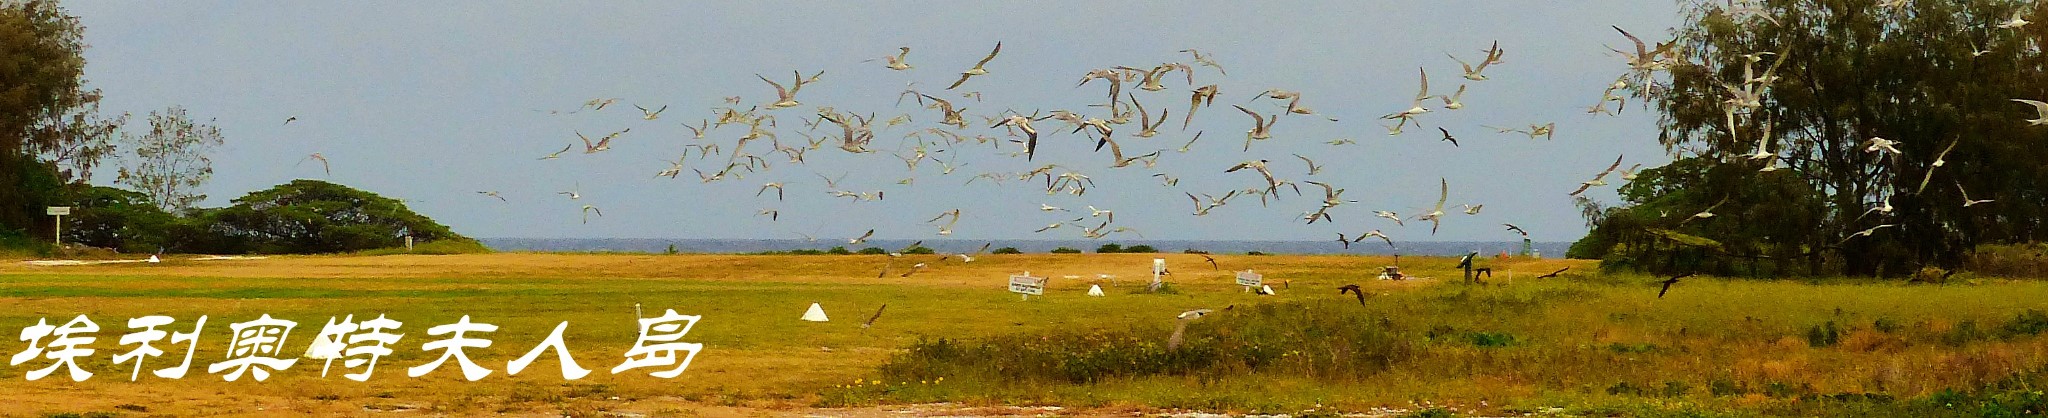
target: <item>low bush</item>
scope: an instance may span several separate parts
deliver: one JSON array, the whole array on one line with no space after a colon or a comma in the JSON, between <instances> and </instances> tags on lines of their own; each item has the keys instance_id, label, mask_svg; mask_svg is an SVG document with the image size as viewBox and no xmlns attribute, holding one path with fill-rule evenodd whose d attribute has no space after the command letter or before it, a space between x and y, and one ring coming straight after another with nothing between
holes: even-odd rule
<instances>
[{"instance_id":1,"label":"low bush","mask_svg":"<svg viewBox=\"0 0 2048 418\"><path fill-rule=\"evenodd\" d=\"M991 254L1022 254L1022 251L1014 247L1002 247L992 251Z\"/></svg>"},{"instance_id":2,"label":"low bush","mask_svg":"<svg viewBox=\"0 0 2048 418\"><path fill-rule=\"evenodd\" d=\"M1055 254L1078 254L1082 252L1080 250L1067 247L1059 247L1050 251L1050 253Z\"/></svg>"},{"instance_id":3,"label":"low bush","mask_svg":"<svg viewBox=\"0 0 2048 418\"><path fill-rule=\"evenodd\" d=\"M2039 278L2048 277L2048 243L2031 243L2015 245L1984 245L1974 248L1966 259L1963 266L1964 270L1980 275L2016 278Z\"/></svg>"},{"instance_id":4,"label":"low bush","mask_svg":"<svg viewBox=\"0 0 2048 418\"><path fill-rule=\"evenodd\" d=\"M1253 306L1231 311L1220 311L1188 324L1184 345L1174 349L1165 348L1171 323L1119 331L1059 331L1046 334L1012 335L969 340L953 339L920 340L881 366L882 381L918 382L949 376L1014 385L1049 383L1094 383L1112 379L1154 376L1186 376L1214 379L1272 373L1310 377L1327 381L1358 382L1410 357L1413 351L1407 341L1379 326L1359 326L1377 322L1365 312L1336 305L1291 303Z\"/></svg>"}]
</instances>

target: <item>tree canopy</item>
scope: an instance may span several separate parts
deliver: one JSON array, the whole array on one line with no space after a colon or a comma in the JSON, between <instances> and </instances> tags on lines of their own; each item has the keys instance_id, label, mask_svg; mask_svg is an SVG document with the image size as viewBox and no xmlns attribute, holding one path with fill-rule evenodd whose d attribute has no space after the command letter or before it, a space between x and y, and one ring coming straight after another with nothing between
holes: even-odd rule
<instances>
[{"instance_id":1,"label":"tree canopy","mask_svg":"<svg viewBox=\"0 0 2048 418\"><path fill-rule=\"evenodd\" d=\"M273 253L334 253L401 246L404 235L409 235L420 241L454 240L471 241L426 217L410 211L401 201L328 182L302 179L233 199L234 206L205 212L213 232L225 237L242 252Z\"/></svg>"},{"instance_id":2,"label":"tree canopy","mask_svg":"<svg viewBox=\"0 0 2048 418\"><path fill-rule=\"evenodd\" d=\"M2048 22L2048 9L2033 1L2001 0L1912 1L1846 0L1772 0L1757 2L1686 0L1685 22L1660 49L1657 64L1637 66L1625 80L1629 92L1661 113L1659 142L1678 156L1669 167L1647 170L1624 190L1624 207L1587 210L1596 227L1589 239L1612 245L1605 250L1582 249L1655 269L1731 268L1726 259L1769 260L1777 266L1800 264L1808 274L1899 275L1924 266L1958 267L1965 253L1979 244L2042 241L2048 234L2042 223L2048 212L2048 129L2026 126L2034 110L2011 99L2048 99L2048 59L2041 50L2048 24L2010 25L2013 18Z\"/></svg>"},{"instance_id":3,"label":"tree canopy","mask_svg":"<svg viewBox=\"0 0 2048 418\"><path fill-rule=\"evenodd\" d=\"M61 153L76 138L64 136L77 130L63 128L66 117L83 104L96 100L97 95L82 90L83 56L83 25L52 2L0 0L0 229L29 229L48 225L42 214L42 206L52 203L59 191L42 178L54 176L55 166L39 157L45 153Z\"/></svg>"}]
</instances>

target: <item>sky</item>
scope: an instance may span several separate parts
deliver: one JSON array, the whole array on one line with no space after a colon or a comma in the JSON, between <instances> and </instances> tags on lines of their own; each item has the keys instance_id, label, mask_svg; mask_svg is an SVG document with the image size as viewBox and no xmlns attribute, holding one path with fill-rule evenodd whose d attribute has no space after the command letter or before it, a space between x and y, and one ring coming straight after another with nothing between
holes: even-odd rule
<instances>
[{"instance_id":1,"label":"sky","mask_svg":"<svg viewBox=\"0 0 2048 418\"><path fill-rule=\"evenodd\" d=\"M1629 0L1527 1L1156 2L1105 4L1096 2L481 2L71 1L64 5L86 25L88 84L107 93L102 111L134 113L136 133L150 111L177 105L220 128L227 144L215 152L205 207L298 178L330 181L408 201L409 207L472 237L605 238L850 238L872 228L878 238L940 238L928 219L955 208L962 212L951 239L1072 239L1107 216L1033 233L1048 224L1090 216L1087 206L1111 210L1126 239L1323 240L1380 229L1397 241L1496 241L1516 239L1501 223L1520 224L1538 241L1575 241L1586 229L1567 194L1618 157L1650 167L1669 161L1656 141L1656 115L1633 103L1618 117L1585 113L1626 66L1608 47L1627 43L1609 25L1657 39L1678 23L1676 2ZM1219 84L1222 94L1181 130L1191 88L1179 72L1167 76L1163 92L1126 90L1153 112L1165 109L1172 119L1154 138L1134 138L1135 121L1115 133L1127 156L1165 149L1156 167L1111 168L1108 150L1093 152L1094 141L1046 119L1035 162L1012 156L1019 144L963 142L935 155L959 167L949 175L929 159L912 172L892 152L909 153L908 132L934 126L939 112L895 100L907 83L966 108L969 135L1007 136L977 116L1062 109L1107 119L1105 82L1074 86L1090 69L1192 62L1186 48L1204 51L1229 72L1196 65L1195 85ZM803 120L822 106L887 119L908 113L914 122L886 129L878 120L871 154L847 154L830 141L795 164L763 143L748 144L771 168L708 184L690 170L718 171L728 156L690 156L678 178L654 178L692 144L719 142L727 154L746 126L725 126L694 140L689 129L734 95L749 107L773 102L775 91L755 74L789 85L792 71L825 74L798 94L801 106L773 111L781 142L803 142ZM1223 169L1261 158L1284 180L1325 182L1347 190L1331 221L1305 224L1301 215L1320 206L1321 190L1311 184L1262 208L1256 197L1239 197L1199 218L1185 193L1218 195L1265 184L1257 174ZM1428 71L1433 95L1469 85L1460 110L1435 109L1394 137L1379 116L1407 109L1418 88L1418 67ZM1251 119L1228 104L1272 115L1285 104L1252 96L1275 88L1296 91L1317 116L1283 115L1269 138L1242 150ZM1084 195L1046 194L1042 181L1016 181L1015 175L1046 163L1086 175L1095 183ZM1411 220L1400 226L1371 214L1384 209L1411 219L1435 206L1440 178L1450 186L1441 229ZM1507 52L1482 82L1466 81L1448 53L1475 64L1494 40ZM941 90L1000 41L1003 49L981 75L952 92ZM829 195L820 175L845 176L841 190L886 193L881 201L857 202ZM594 137L629 128L608 151L584 155L578 133ZM1554 140L1489 130L1555 122ZM877 59L907 45L911 70L894 72ZM766 182L787 183L784 200L754 194ZM618 98L611 107L568 114L595 98ZM969 178L988 172L1011 174L1001 185ZM1598 201L1616 201L1611 185L1587 192ZM317 151L331 161L331 174L304 158ZM634 105L668 110L647 121ZM1187 154L1175 151L1198 131L1204 133ZM1460 138L1459 147L1441 141L1438 126ZM1462 214L1459 204L1485 205L1479 215ZM1324 166L1314 176L1295 153ZM574 143L558 160L537 159ZM600 208L603 216L581 216L585 204ZM1041 204L1078 212L1042 212ZM498 191L506 203L476 192ZM1179 179L1168 187L1154 173ZM755 213L777 209L777 221Z\"/></svg>"}]
</instances>

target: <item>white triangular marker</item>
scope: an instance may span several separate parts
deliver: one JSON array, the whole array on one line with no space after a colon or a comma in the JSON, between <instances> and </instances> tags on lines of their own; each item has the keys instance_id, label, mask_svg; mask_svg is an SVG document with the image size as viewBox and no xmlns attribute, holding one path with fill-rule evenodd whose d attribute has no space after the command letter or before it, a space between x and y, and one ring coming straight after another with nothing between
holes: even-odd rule
<instances>
[{"instance_id":1,"label":"white triangular marker","mask_svg":"<svg viewBox=\"0 0 2048 418\"><path fill-rule=\"evenodd\" d=\"M1105 294L1101 288L1097 285L1091 285L1091 287L1087 293L1088 296L1099 297L1105 296Z\"/></svg>"},{"instance_id":2,"label":"white triangular marker","mask_svg":"<svg viewBox=\"0 0 2048 418\"><path fill-rule=\"evenodd\" d=\"M814 302L803 315L801 319L805 321L818 322L827 322L829 320L819 304Z\"/></svg>"},{"instance_id":3,"label":"white triangular marker","mask_svg":"<svg viewBox=\"0 0 2048 418\"><path fill-rule=\"evenodd\" d=\"M147 260L148 263L159 263L160 259L155 255L151 255Z\"/></svg>"},{"instance_id":4,"label":"white triangular marker","mask_svg":"<svg viewBox=\"0 0 2048 418\"><path fill-rule=\"evenodd\" d=\"M1273 289L1271 289L1269 285L1262 285L1262 290L1264 294L1270 295L1274 295L1276 294Z\"/></svg>"}]
</instances>

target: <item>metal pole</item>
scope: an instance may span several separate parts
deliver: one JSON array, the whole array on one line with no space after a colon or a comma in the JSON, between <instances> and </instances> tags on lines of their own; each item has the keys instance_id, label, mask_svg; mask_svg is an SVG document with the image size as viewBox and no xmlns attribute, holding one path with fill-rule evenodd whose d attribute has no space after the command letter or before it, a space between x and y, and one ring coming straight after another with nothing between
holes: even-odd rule
<instances>
[{"instance_id":1,"label":"metal pole","mask_svg":"<svg viewBox=\"0 0 2048 418\"><path fill-rule=\"evenodd\" d=\"M61 245L62 215L55 215L56 220L54 241L57 247L61 250Z\"/></svg>"}]
</instances>

